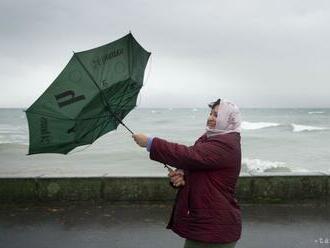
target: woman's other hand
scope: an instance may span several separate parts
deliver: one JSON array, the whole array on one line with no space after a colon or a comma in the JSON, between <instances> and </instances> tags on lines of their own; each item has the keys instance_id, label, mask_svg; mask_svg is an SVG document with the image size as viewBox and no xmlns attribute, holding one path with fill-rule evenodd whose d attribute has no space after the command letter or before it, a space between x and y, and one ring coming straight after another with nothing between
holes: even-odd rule
<instances>
[{"instance_id":1,"label":"woman's other hand","mask_svg":"<svg viewBox=\"0 0 330 248\"><path fill-rule=\"evenodd\" d=\"M142 147L146 147L147 145L147 137L146 135L142 133L137 133L139 134L133 134L132 136L137 144Z\"/></svg>"},{"instance_id":2,"label":"woman's other hand","mask_svg":"<svg viewBox=\"0 0 330 248\"><path fill-rule=\"evenodd\" d=\"M180 169L175 169L177 170L170 171L168 175L170 178L171 183L176 187L184 186L185 184L184 175L184 171Z\"/></svg>"}]
</instances>

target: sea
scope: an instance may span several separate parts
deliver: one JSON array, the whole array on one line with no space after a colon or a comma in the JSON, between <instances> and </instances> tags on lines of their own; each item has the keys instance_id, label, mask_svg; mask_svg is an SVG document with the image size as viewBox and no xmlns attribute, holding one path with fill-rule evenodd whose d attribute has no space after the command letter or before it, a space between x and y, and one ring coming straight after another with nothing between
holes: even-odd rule
<instances>
[{"instance_id":1,"label":"sea","mask_svg":"<svg viewBox=\"0 0 330 248\"><path fill-rule=\"evenodd\" d=\"M58 154L44 154L28 155L29 137L28 125L24 109L2 109L0 111L0 177L71 177L118 176L123 177L142 176L151 177L166 176L168 172L162 164L149 159L149 153L143 148L136 145L130 133L120 124L117 129L102 136L90 145L78 147L66 155ZM286 174L313 173L330 174L330 109L292 108L241 108L242 129L241 134L242 158L241 175L258 175L268 173L282 173ZM169 141L191 146L205 131L206 122L209 112L208 108L141 108L137 107L124 118L124 122L134 133L144 133L150 136L159 137Z\"/></svg>"}]
</instances>

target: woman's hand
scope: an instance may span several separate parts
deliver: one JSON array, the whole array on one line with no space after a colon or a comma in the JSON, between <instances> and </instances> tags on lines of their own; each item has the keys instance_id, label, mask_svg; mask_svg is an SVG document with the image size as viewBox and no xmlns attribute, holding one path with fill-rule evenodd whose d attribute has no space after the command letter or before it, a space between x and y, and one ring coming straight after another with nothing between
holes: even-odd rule
<instances>
[{"instance_id":1,"label":"woman's hand","mask_svg":"<svg viewBox=\"0 0 330 248\"><path fill-rule=\"evenodd\" d=\"M132 136L137 144L142 147L146 147L147 145L147 137L146 135L142 133L137 133L139 134L133 134Z\"/></svg>"},{"instance_id":2,"label":"woman's hand","mask_svg":"<svg viewBox=\"0 0 330 248\"><path fill-rule=\"evenodd\" d=\"M175 187L183 186L185 185L184 176L184 171L180 169L175 169L177 170L170 171L168 175L170 178L170 180Z\"/></svg>"}]
</instances>

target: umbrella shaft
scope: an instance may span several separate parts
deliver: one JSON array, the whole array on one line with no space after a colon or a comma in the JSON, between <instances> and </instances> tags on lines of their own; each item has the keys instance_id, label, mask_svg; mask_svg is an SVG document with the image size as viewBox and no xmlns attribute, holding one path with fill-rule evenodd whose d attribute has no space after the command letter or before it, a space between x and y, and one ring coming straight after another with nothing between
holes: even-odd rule
<instances>
[{"instance_id":1,"label":"umbrella shaft","mask_svg":"<svg viewBox=\"0 0 330 248\"><path fill-rule=\"evenodd\" d=\"M129 129L122 121L119 122L132 134L134 134L134 132Z\"/></svg>"}]
</instances>

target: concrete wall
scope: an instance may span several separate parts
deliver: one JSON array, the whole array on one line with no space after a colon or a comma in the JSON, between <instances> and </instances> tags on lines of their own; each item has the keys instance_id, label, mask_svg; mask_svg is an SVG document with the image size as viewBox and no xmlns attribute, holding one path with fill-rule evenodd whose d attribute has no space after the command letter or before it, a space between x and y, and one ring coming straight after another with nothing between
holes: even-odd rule
<instances>
[{"instance_id":1,"label":"concrete wall","mask_svg":"<svg viewBox=\"0 0 330 248\"><path fill-rule=\"evenodd\" d=\"M49 177L37 177L35 178L0 178L0 203L27 202L75 201L108 201L112 202L123 201L131 202L138 201L174 201L176 190L170 186L168 178L164 177L63 177L59 178ZM319 174L298 175L274 173L269 174L252 175L242 175L239 179L236 190L238 199L240 203L308 203L327 204L330 197L329 186L330 188L330 176Z\"/></svg>"}]
</instances>

